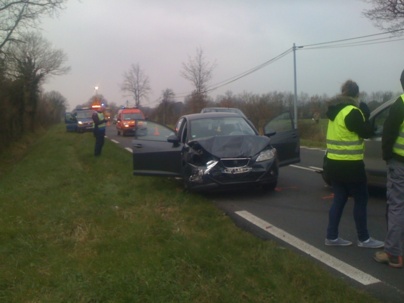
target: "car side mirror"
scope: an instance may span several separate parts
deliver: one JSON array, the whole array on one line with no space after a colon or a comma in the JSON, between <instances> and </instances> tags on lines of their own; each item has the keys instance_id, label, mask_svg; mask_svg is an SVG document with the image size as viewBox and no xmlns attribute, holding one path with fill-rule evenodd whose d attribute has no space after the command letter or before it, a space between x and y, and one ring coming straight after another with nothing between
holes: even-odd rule
<instances>
[{"instance_id":1,"label":"car side mirror","mask_svg":"<svg viewBox=\"0 0 404 303\"><path fill-rule=\"evenodd\" d=\"M266 131L265 131L264 135L268 137L274 136L276 133L276 132L277 131L270 129Z\"/></svg>"},{"instance_id":2,"label":"car side mirror","mask_svg":"<svg viewBox=\"0 0 404 303\"><path fill-rule=\"evenodd\" d=\"M171 143L175 146L178 146L180 141L180 140L177 135L173 134L167 137L167 141Z\"/></svg>"}]
</instances>

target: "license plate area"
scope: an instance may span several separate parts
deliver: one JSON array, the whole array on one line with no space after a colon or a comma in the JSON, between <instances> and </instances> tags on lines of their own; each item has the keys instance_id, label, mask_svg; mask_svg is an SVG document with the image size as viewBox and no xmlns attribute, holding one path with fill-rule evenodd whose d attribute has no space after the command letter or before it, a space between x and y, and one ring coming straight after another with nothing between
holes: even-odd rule
<instances>
[{"instance_id":1,"label":"license plate area","mask_svg":"<svg viewBox=\"0 0 404 303\"><path fill-rule=\"evenodd\" d=\"M228 167L230 168L225 168L223 172L227 174L238 174L247 173L251 171L253 169L250 167Z\"/></svg>"}]
</instances>

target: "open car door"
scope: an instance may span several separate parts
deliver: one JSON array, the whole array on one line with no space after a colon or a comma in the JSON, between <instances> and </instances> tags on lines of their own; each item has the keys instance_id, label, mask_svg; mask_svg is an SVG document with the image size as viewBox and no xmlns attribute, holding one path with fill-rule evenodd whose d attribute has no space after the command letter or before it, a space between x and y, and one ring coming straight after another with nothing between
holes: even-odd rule
<instances>
[{"instance_id":1,"label":"open car door","mask_svg":"<svg viewBox=\"0 0 404 303\"><path fill-rule=\"evenodd\" d=\"M300 162L300 138L297 129L294 128L293 120L291 115L289 112L285 112L276 117L268 122L264 127L264 134L271 138L271 143L277 150L279 162L279 166L283 166L291 164Z\"/></svg>"},{"instance_id":2,"label":"open car door","mask_svg":"<svg viewBox=\"0 0 404 303\"><path fill-rule=\"evenodd\" d=\"M167 127L157 123L149 121L138 120L136 123L135 132L135 137L132 143L133 153L133 175L139 175L162 176L180 176L181 166L181 156L182 144L177 140L173 130Z\"/></svg>"},{"instance_id":3,"label":"open car door","mask_svg":"<svg viewBox=\"0 0 404 303\"><path fill-rule=\"evenodd\" d=\"M70 132L74 132L77 131L77 120L74 114L70 112L66 112L65 115L65 119L66 131Z\"/></svg>"}]
</instances>

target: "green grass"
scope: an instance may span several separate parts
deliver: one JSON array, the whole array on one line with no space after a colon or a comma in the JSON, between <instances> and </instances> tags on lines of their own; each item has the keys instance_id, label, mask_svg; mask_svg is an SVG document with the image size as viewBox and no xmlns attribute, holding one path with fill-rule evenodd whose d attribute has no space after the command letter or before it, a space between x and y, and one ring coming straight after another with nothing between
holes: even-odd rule
<instances>
[{"instance_id":1,"label":"green grass","mask_svg":"<svg viewBox=\"0 0 404 303\"><path fill-rule=\"evenodd\" d=\"M58 125L28 146L21 144L16 149L24 152L11 164L9 154L1 154L0 164L0 302L53 302L187 302L356 302L377 302L366 294L353 288L343 280L336 278L306 257L302 257L272 241L264 241L236 227L232 221L211 203L201 196L184 192L178 183L169 179L132 176L131 154L107 140L101 157L93 158L94 139L90 133L85 134L65 133L63 125Z\"/></svg>"},{"instance_id":2,"label":"green grass","mask_svg":"<svg viewBox=\"0 0 404 303\"><path fill-rule=\"evenodd\" d=\"M298 127L301 140L301 145L311 147L326 148L326 134L328 123L328 119L320 119L318 123L317 123L311 119L302 119L298 121Z\"/></svg>"}]
</instances>

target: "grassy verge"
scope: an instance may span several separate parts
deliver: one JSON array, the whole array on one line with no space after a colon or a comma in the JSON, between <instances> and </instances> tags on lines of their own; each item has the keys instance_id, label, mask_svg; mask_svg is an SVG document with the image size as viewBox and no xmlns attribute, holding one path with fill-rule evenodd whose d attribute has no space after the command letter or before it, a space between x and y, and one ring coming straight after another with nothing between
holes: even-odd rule
<instances>
[{"instance_id":1,"label":"grassy verge","mask_svg":"<svg viewBox=\"0 0 404 303\"><path fill-rule=\"evenodd\" d=\"M366 294L356 290L343 281L335 278L307 258L301 257L271 241L263 241L236 227L231 220L201 196L184 192L175 181L158 178L134 177L131 173L131 154L107 140L102 157L93 158L93 138L91 134L74 134L64 132L64 125L55 127L26 149L27 153L0 177L0 302L76 302L266 302L377 302Z\"/></svg>"},{"instance_id":2,"label":"grassy verge","mask_svg":"<svg viewBox=\"0 0 404 303\"><path fill-rule=\"evenodd\" d=\"M301 144L302 146L322 148L326 149L326 132L328 123L328 119L320 119L317 123L310 119L303 119L298 121L298 127L301 140Z\"/></svg>"}]
</instances>

